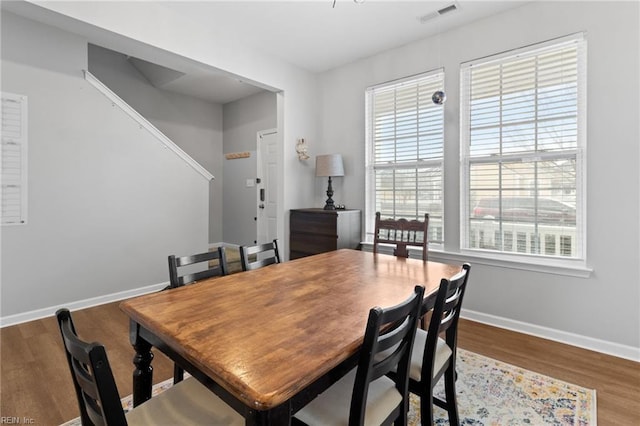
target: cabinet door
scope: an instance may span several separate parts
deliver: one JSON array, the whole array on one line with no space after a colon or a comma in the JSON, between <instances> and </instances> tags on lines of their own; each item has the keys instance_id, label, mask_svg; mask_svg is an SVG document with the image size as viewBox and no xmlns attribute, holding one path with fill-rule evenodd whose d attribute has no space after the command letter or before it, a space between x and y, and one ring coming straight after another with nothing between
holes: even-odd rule
<instances>
[{"instance_id":1,"label":"cabinet door","mask_svg":"<svg viewBox=\"0 0 640 426\"><path fill-rule=\"evenodd\" d=\"M339 212L336 233L338 237L337 240L336 249L344 248L357 249L359 248L361 240L361 225L360 210L351 210Z\"/></svg>"}]
</instances>

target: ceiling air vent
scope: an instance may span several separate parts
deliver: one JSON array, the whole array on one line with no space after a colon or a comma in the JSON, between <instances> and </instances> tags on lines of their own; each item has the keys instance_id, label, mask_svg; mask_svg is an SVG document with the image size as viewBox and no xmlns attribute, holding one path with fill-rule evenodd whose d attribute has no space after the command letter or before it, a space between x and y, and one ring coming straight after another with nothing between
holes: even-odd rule
<instances>
[{"instance_id":1,"label":"ceiling air vent","mask_svg":"<svg viewBox=\"0 0 640 426\"><path fill-rule=\"evenodd\" d=\"M437 10L438 15L444 15L444 14L452 12L458 9L457 5L454 3L450 4L450 5L438 10L438 12Z\"/></svg>"},{"instance_id":2,"label":"ceiling air vent","mask_svg":"<svg viewBox=\"0 0 640 426\"><path fill-rule=\"evenodd\" d=\"M458 5L454 2L449 5L435 11L426 14L417 18L423 24L429 21L445 14L450 13L459 9Z\"/></svg>"}]
</instances>

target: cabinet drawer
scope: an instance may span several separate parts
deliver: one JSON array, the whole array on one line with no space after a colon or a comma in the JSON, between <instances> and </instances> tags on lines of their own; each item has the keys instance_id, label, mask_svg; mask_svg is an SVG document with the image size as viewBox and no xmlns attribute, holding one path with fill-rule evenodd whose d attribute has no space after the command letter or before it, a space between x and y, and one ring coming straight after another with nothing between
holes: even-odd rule
<instances>
[{"instance_id":1,"label":"cabinet drawer","mask_svg":"<svg viewBox=\"0 0 640 426\"><path fill-rule=\"evenodd\" d=\"M329 236L313 234L301 233L295 232L290 235L290 251L303 252L309 254L315 254L329 251L336 250L337 246L337 236Z\"/></svg>"},{"instance_id":2,"label":"cabinet drawer","mask_svg":"<svg viewBox=\"0 0 640 426\"><path fill-rule=\"evenodd\" d=\"M338 235L336 230L337 214L316 214L300 212L296 212L290 216L290 227L297 232L302 232L307 233L334 236Z\"/></svg>"}]
</instances>

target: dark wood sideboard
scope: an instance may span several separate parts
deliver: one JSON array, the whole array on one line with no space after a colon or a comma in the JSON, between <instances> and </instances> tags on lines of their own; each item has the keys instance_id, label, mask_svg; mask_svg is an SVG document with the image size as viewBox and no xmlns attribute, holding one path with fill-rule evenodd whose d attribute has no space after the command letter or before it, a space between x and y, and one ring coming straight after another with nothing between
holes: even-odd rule
<instances>
[{"instance_id":1,"label":"dark wood sideboard","mask_svg":"<svg viewBox=\"0 0 640 426\"><path fill-rule=\"evenodd\" d=\"M290 214L290 259L294 259L324 252L345 248L358 249L361 241L361 210L324 210L320 208L311 208L309 209L291 209Z\"/></svg>"}]
</instances>

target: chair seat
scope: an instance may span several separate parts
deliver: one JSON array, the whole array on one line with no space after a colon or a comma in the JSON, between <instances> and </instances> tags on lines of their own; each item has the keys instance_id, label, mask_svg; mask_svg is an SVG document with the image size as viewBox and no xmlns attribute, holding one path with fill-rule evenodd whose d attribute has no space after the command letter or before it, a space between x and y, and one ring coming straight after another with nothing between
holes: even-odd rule
<instances>
[{"instance_id":1,"label":"chair seat","mask_svg":"<svg viewBox=\"0 0 640 426\"><path fill-rule=\"evenodd\" d=\"M427 332L421 329L417 329L412 352L410 368L409 373L410 379L420 382L422 374L422 363L427 337ZM438 377L439 374L445 366L452 354L452 350L443 339L438 338L436 349L433 374L433 377Z\"/></svg>"},{"instance_id":2,"label":"chair seat","mask_svg":"<svg viewBox=\"0 0 640 426\"><path fill-rule=\"evenodd\" d=\"M308 425L318 425L347 426L349 422L350 406L356 373L356 368L346 375L301 410L294 416ZM394 382L387 377L383 376L370 383L367 399L367 404L365 416L365 425L381 425L392 410L402 401L402 397L396 388Z\"/></svg>"},{"instance_id":3,"label":"chair seat","mask_svg":"<svg viewBox=\"0 0 640 426\"><path fill-rule=\"evenodd\" d=\"M193 378L187 378L130 411L126 413L126 418L129 425L172 425L245 425L244 418L203 385Z\"/></svg>"}]
</instances>

